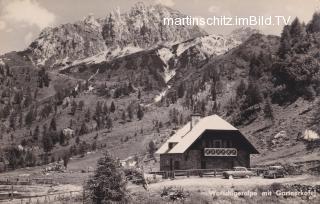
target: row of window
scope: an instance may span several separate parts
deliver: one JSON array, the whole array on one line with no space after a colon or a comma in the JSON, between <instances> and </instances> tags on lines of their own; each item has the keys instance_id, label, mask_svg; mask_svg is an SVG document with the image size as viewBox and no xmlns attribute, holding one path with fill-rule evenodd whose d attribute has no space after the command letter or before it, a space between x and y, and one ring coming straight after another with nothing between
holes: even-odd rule
<instances>
[{"instance_id":1,"label":"row of window","mask_svg":"<svg viewBox=\"0 0 320 204\"><path fill-rule=\"evenodd\" d=\"M205 148L233 148L233 145L232 140L219 140L215 139L211 140L207 139L209 140L202 140L202 147Z\"/></svg>"}]
</instances>

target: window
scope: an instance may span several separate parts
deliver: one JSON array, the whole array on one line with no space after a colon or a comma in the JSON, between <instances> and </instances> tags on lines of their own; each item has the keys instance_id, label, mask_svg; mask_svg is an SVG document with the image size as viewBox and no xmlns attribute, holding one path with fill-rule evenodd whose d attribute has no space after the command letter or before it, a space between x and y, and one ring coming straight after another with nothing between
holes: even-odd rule
<instances>
[{"instance_id":1,"label":"window","mask_svg":"<svg viewBox=\"0 0 320 204\"><path fill-rule=\"evenodd\" d=\"M189 157L189 153L187 151L184 156L185 161L187 161Z\"/></svg>"},{"instance_id":2,"label":"window","mask_svg":"<svg viewBox=\"0 0 320 204\"><path fill-rule=\"evenodd\" d=\"M174 142L169 142L168 145L169 150L170 150L178 143Z\"/></svg>"},{"instance_id":3,"label":"window","mask_svg":"<svg viewBox=\"0 0 320 204\"><path fill-rule=\"evenodd\" d=\"M206 141L205 139L205 147L209 148L212 147L212 141L207 139Z\"/></svg>"},{"instance_id":4,"label":"window","mask_svg":"<svg viewBox=\"0 0 320 204\"><path fill-rule=\"evenodd\" d=\"M222 147L224 148L228 148L228 141L227 140L223 140L222 143L223 144Z\"/></svg>"},{"instance_id":5,"label":"window","mask_svg":"<svg viewBox=\"0 0 320 204\"><path fill-rule=\"evenodd\" d=\"M222 141L220 140L213 140L213 147L216 148L221 148L222 146Z\"/></svg>"},{"instance_id":6,"label":"window","mask_svg":"<svg viewBox=\"0 0 320 204\"><path fill-rule=\"evenodd\" d=\"M179 161L174 161L174 168L175 170L179 170L180 169L180 165Z\"/></svg>"}]
</instances>

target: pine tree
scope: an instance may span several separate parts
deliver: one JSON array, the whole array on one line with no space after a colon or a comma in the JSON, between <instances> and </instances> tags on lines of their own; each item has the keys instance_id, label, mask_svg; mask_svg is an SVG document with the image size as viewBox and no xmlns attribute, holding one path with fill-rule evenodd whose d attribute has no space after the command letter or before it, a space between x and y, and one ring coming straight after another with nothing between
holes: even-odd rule
<instances>
[{"instance_id":1,"label":"pine tree","mask_svg":"<svg viewBox=\"0 0 320 204\"><path fill-rule=\"evenodd\" d=\"M290 29L290 36L293 38L297 38L297 40L301 40L302 37L304 37L304 29L298 18L296 17L292 23Z\"/></svg>"},{"instance_id":2,"label":"pine tree","mask_svg":"<svg viewBox=\"0 0 320 204\"><path fill-rule=\"evenodd\" d=\"M113 124L112 120L110 116L108 116L106 120L106 127L108 130L112 129L113 125Z\"/></svg>"},{"instance_id":3,"label":"pine tree","mask_svg":"<svg viewBox=\"0 0 320 204\"><path fill-rule=\"evenodd\" d=\"M76 113L77 107L77 103L73 100L71 104L71 107L70 114L73 115Z\"/></svg>"},{"instance_id":4,"label":"pine tree","mask_svg":"<svg viewBox=\"0 0 320 204\"><path fill-rule=\"evenodd\" d=\"M278 56L279 54L280 58L284 59L287 53L288 54L290 52L291 48L291 39L290 30L290 26L286 25L287 26L284 26L281 36L280 42L280 46L278 52Z\"/></svg>"},{"instance_id":5,"label":"pine tree","mask_svg":"<svg viewBox=\"0 0 320 204\"><path fill-rule=\"evenodd\" d=\"M243 79L242 79L236 89L236 94L237 98L242 98L244 95L246 91L246 84Z\"/></svg>"},{"instance_id":6,"label":"pine tree","mask_svg":"<svg viewBox=\"0 0 320 204\"><path fill-rule=\"evenodd\" d=\"M27 114L26 113L25 119L25 123L27 126L31 126L32 122L33 124L34 118L34 110L32 109L31 108Z\"/></svg>"},{"instance_id":7,"label":"pine tree","mask_svg":"<svg viewBox=\"0 0 320 204\"><path fill-rule=\"evenodd\" d=\"M70 158L70 153L66 151L66 153L65 151L62 158L63 160L63 164L66 169L67 169L67 166L69 162Z\"/></svg>"},{"instance_id":8,"label":"pine tree","mask_svg":"<svg viewBox=\"0 0 320 204\"><path fill-rule=\"evenodd\" d=\"M178 88L178 97L181 98L184 96L185 91L185 87L183 83L180 83L179 87Z\"/></svg>"},{"instance_id":9,"label":"pine tree","mask_svg":"<svg viewBox=\"0 0 320 204\"><path fill-rule=\"evenodd\" d=\"M106 103L104 103L103 108L103 112L105 115L109 113L109 111L108 107Z\"/></svg>"},{"instance_id":10,"label":"pine tree","mask_svg":"<svg viewBox=\"0 0 320 204\"><path fill-rule=\"evenodd\" d=\"M88 129L85 122L83 122L80 129L79 134L79 135L83 135L88 133Z\"/></svg>"},{"instance_id":11,"label":"pine tree","mask_svg":"<svg viewBox=\"0 0 320 204\"><path fill-rule=\"evenodd\" d=\"M45 133L47 134L43 134L42 142L44 151L45 152L47 153L51 151L53 147L53 143L52 139L49 134Z\"/></svg>"},{"instance_id":12,"label":"pine tree","mask_svg":"<svg viewBox=\"0 0 320 204\"><path fill-rule=\"evenodd\" d=\"M216 86L214 82L211 86L211 91L210 89L211 97L212 101L216 101L217 97Z\"/></svg>"},{"instance_id":13,"label":"pine tree","mask_svg":"<svg viewBox=\"0 0 320 204\"><path fill-rule=\"evenodd\" d=\"M127 182L120 163L116 160L111 157L107 152L103 157L98 160L96 169L94 175L90 177L85 187L88 193L89 191L89 196L93 204L94 203L100 204L105 203L128 203L127 197L127 193L126 186Z\"/></svg>"},{"instance_id":14,"label":"pine tree","mask_svg":"<svg viewBox=\"0 0 320 204\"><path fill-rule=\"evenodd\" d=\"M156 146L154 142L155 141L150 141L148 145L148 151L151 156L154 157L154 154L156 150Z\"/></svg>"},{"instance_id":15,"label":"pine tree","mask_svg":"<svg viewBox=\"0 0 320 204\"><path fill-rule=\"evenodd\" d=\"M307 32L309 33L313 33L320 32L320 12L315 12L313 15L312 19L308 25L307 26Z\"/></svg>"},{"instance_id":16,"label":"pine tree","mask_svg":"<svg viewBox=\"0 0 320 204\"><path fill-rule=\"evenodd\" d=\"M126 116L125 111L122 111L122 113L121 118L123 122L126 122Z\"/></svg>"},{"instance_id":17,"label":"pine tree","mask_svg":"<svg viewBox=\"0 0 320 204\"><path fill-rule=\"evenodd\" d=\"M256 83L254 82L250 82L248 86L248 88L246 92L246 99L245 103L247 106L248 107L252 106L256 104L258 104L262 101L262 97L261 96L260 91Z\"/></svg>"},{"instance_id":18,"label":"pine tree","mask_svg":"<svg viewBox=\"0 0 320 204\"><path fill-rule=\"evenodd\" d=\"M99 100L96 104L95 112L95 116L96 118L100 117L100 116L102 112L102 106L100 101Z\"/></svg>"},{"instance_id":19,"label":"pine tree","mask_svg":"<svg viewBox=\"0 0 320 204\"><path fill-rule=\"evenodd\" d=\"M40 132L38 124L34 130L33 135L33 137L34 141L38 141Z\"/></svg>"},{"instance_id":20,"label":"pine tree","mask_svg":"<svg viewBox=\"0 0 320 204\"><path fill-rule=\"evenodd\" d=\"M51 120L49 130L52 131L56 131L57 129L56 123L56 119L53 117Z\"/></svg>"},{"instance_id":21,"label":"pine tree","mask_svg":"<svg viewBox=\"0 0 320 204\"><path fill-rule=\"evenodd\" d=\"M14 112L16 111L12 112L9 118L9 123L10 129L11 127L14 131L16 127L16 112Z\"/></svg>"},{"instance_id":22,"label":"pine tree","mask_svg":"<svg viewBox=\"0 0 320 204\"><path fill-rule=\"evenodd\" d=\"M133 118L133 109L132 104L129 104L127 108L128 115L130 122Z\"/></svg>"},{"instance_id":23,"label":"pine tree","mask_svg":"<svg viewBox=\"0 0 320 204\"><path fill-rule=\"evenodd\" d=\"M26 96L24 100L24 107L28 107L32 102L33 99L32 96L30 87L28 87L26 92Z\"/></svg>"},{"instance_id":24,"label":"pine tree","mask_svg":"<svg viewBox=\"0 0 320 204\"><path fill-rule=\"evenodd\" d=\"M85 122L89 122L91 118L91 113L89 108L88 108L85 114Z\"/></svg>"},{"instance_id":25,"label":"pine tree","mask_svg":"<svg viewBox=\"0 0 320 204\"><path fill-rule=\"evenodd\" d=\"M60 145L64 145L66 142L66 137L61 129L59 136L59 143Z\"/></svg>"},{"instance_id":26,"label":"pine tree","mask_svg":"<svg viewBox=\"0 0 320 204\"><path fill-rule=\"evenodd\" d=\"M81 100L78 105L79 110L82 111L84 106L84 102L85 101Z\"/></svg>"},{"instance_id":27,"label":"pine tree","mask_svg":"<svg viewBox=\"0 0 320 204\"><path fill-rule=\"evenodd\" d=\"M116 108L115 109L115 105L113 101L112 102L110 106L110 112L114 113Z\"/></svg>"},{"instance_id":28,"label":"pine tree","mask_svg":"<svg viewBox=\"0 0 320 204\"><path fill-rule=\"evenodd\" d=\"M19 110L19 128L22 128L23 124L23 119L24 121L23 114L22 110Z\"/></svg>"},{"instance_id":29,"label":"pine tree","mask_svg":"<svg viewBox=\"0 0 320 204\"><path fill-rule=\"evenodd\" d=\"M272 121L274 121L274 117L272 107L269 101L268 99L264 107L264 112L265 118L267 118L271 120Z\"/></svg>"},{"instance_id":30,"label":"pine tree","mask_svg":"<svg viewBox=\"0 0 320 204\"><path fill-rule=\"evenodd\" d=\"M262 76L263 70L261 66L261 62L256 55L253 55L252 59L251 57L249 68L250 66L249 72L249 76L255 79L259 79Z\"/></svg>"},{"instance_id":31,"label":"pine tree","mask_svg":"<svg viewBox=\"0 0 320 204\"><path fill-rule=\"evenodd\" d=\"M143 117L144 115L144 113L140 105L139 104L137 113L137 117L140 121Z\"/></svg>"},{"instance_id":32,"label":"pine tree","mask_svg":"<svg viewBox=\"0 0 320 204\"><path fill-rule=\"evenodd\" d=\"M50 79L48 73L45 73L43 79L44 85L47 87L49 87L50 83Z\"/></svg>"}]
</instances>

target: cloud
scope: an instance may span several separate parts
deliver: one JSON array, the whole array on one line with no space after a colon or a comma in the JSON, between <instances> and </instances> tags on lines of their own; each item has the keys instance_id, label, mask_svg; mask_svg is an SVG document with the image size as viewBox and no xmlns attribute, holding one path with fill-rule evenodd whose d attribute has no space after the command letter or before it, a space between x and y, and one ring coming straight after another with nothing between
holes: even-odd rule
<instances>
[{"instance_id":1,"label":"cloud","mask_svg":"<svg viewBox=\"0 0 320 204\"><path fill-rule=\"evenodd\" d=\"M212 5L212 6L209 7L208 10L211 14L212 13L216 14L220 12L221 11L220 7Z\"/></svg>"},{"instance_id":2,"label":"cloud","mask_svg":"<svg viewBox=\"0 0 320 204\"><path fill-rule=\"evenodd\" d=\"M29 32L24 38L25 45L26 43L27 45L31 43L33 38L33 33L31 32Z\"/></svg>"},{"instance_id":3,"label":"cloud","mask_svg":"<svg viewBox=\"0 0 320 204\"><path fill-rule=\"evenodd\" d=\"M40 29L42 29L53 24L55 22L56 16L45 8L40 5L37 1L33 0L12 0L14 1L9 1L3 8L3 14L0 18L1 18L6 21L7 24L11 24L11 22L20 23L22 27L24 25L31 26L36 26Z\"/></svg>"},{"instance_id":4,"label":"cloud","mask_svg":"<svg viewBox=\"0 0 320 204\"><path fill-rule=\"evenodd\" d=\"M174 6L175 4L174 0L155 0L156 5L157 4L161 4L165 6L170 7Z\"/></svg>"},{"instance_id":5,"label":"cloud","mask_svg":"<svg viewBox=\"0 0 320 204\"><path fill-rule=\"evenodd\" d=\"M210 13L216 16L231 16L231 15L230 11L222 9L221 8L221 7L214 5L213 5L209 7L208 10Z\"/></svg>"},{"instance_id":6,"label":"cloud","mask_svg":"<svg viewBox=\"0 0 320 204\"><path fill-rule=\"evenodd\" d=\"M0 30L5 30L7 26L5 21L0 20Z\"/></svg>"}]
</instances>

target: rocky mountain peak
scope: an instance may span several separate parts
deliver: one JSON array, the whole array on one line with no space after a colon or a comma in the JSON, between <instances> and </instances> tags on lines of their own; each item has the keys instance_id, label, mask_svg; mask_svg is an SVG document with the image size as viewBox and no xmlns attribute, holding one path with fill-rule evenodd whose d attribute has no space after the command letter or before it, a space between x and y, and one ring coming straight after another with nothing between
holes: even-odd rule
<instances>
[{"instance_id":1,"label":"rocky mountain peak","mask_svg":"<svg viewBox=\"0 0 320 204\"><path fill-rule=\"evenodd\" d=\"M228 35L232 38L241 42L243 42L247 40L251 35L258 33L260 33L260 31L256 29L254 29L250 27L242 27L235 29Z\"/></svg>"},{"instance_id":2,"label":"rocky mountain peak","mask_svg":"<svg viewBox=\"0 0 320 204\"><path fill-rule=\"evenodd\" d=\"M83 23L86 25L91 26L98 28L101 28L101 24L96 20L98 19L95 19L94 14L91 13L83 19Z\"/></svg>"},{"instance_id":3,"label":"rocky mountain peak","mask_svg":"<svg viewBox=\"0 0 320 204\"><path fill-rule=\"evenodd\" d=\"M144 49L150 49L162 44L173 44L205 35L207 33L196 26L167 26L162 24L163 17L183 17L184 15L179 12L160 5L147 5L141 2L137 2L128 12L121 13L119 8L115 9L103 19L96 19L92 13L79 22L65 24L57 27L44 29L36 40L31 43L27 50L34 62L38 65L45 65L50 67L59 66L65 63L94 56L102 52L108 52L117 49L125 49L128 47L134 47Z\"/></svg>"}]
</instances>

